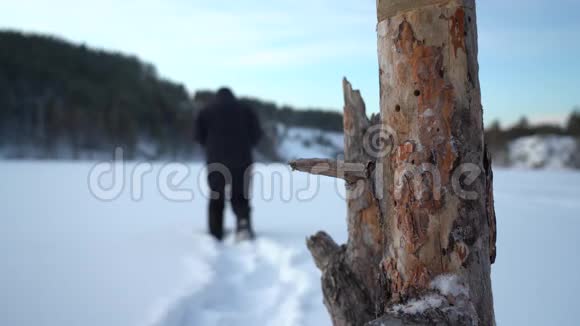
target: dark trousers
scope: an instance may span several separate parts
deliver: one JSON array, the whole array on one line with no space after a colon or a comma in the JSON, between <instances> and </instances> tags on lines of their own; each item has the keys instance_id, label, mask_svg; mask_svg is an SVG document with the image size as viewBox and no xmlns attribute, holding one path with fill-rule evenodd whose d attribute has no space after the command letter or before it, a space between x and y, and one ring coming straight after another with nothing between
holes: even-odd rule
<instances>
[{"instance_id":1,"label":"dark trousers","mask_svg":"<svg viewBox=\"0 0 580 326\"><path fill-rule=\"evenodd\" d=\"M236 168L228 168L229 173L222 171L213 171L208 174L208 182L211 192L209 206L209 230L212 235L219 240L223 239L224 232L223 228L224 220L224 212L226 196L225 191L226 185L230 185L231 189L230 203L237 218L237 224L239 228L241 221L245 221L245 225L250 226L250 214L249 195L250 175L249 167L240 167Z\"/></svg>"}]
</instances>

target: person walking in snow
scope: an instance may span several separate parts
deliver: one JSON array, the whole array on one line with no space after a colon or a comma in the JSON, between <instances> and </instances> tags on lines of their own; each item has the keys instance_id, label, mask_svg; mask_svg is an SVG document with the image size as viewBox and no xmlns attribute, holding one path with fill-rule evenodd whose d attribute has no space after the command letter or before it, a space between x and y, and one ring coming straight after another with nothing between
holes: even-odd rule
<instances>
[{"instance_id":1,"label":"person walking in snow","mask_svg":"<svg viewBox=\"0 0 580 326\"><path fill-rule=\"evenodd\" d=\"M224 226L225 188L228 184L231 189L230 203L237 218L236 240L252 239L254 234L251 222L249 197L250 171L253 162L252 151L262 137L262 130L258 118L250 108L237 100L229 88L220 88L217 93L214 101L201 111L195 123L195 140L203 146L208 166L208 183L211 191L209 203L209 231L217 240L222 240L224 235Z\"/></svg>"}]
</instances>

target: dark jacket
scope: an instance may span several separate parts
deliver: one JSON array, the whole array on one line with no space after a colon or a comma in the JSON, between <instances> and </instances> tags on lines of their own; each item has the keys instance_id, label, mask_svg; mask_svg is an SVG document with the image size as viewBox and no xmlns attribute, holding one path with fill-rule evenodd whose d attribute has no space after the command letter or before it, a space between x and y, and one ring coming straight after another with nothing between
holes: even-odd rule
<instances>
[{"instance_id":1,"label":"dark jacket","mask_svg":"<svg viewBox=\"0 0 580 326\"><path fill-rule=\"evenodd\" d=\"M201 144L205 149L206 159L208 163L220 163L232 168L239 167L244 167L253 163L252 150L258 143L262 135L262 131L257 117L251 109L238 101L229 90L222 89L218 93L214 102L201 111L196 121L195 130L195 140Z\"/></svg>"}]
</instances>

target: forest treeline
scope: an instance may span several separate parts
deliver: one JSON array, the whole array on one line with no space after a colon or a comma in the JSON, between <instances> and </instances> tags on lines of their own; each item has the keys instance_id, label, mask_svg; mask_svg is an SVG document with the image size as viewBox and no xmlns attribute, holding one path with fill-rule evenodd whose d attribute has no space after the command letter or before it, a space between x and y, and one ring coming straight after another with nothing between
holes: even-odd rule
<instances>
[{"instance_id":1,"label":"forest treeline","mask_svg":"<svg viewBox=\"0 0 580 326\"><path fill-rule=\"evenodd\" d=\"M195 146L192 142L193 122L197 111L211 100L213 93L209 91L200 91L191 96L183 85L161 78L152 65L141 61L137 57L90 48L53 37L10 31L0 31L0 147L4 149L4 156L15 158L89 158L93 155L112 153L115 147L122 146L128 159L143 156L150 158L189 159L195 155ZM275 137L274 126L279 123L289 126L299 126L339 131L342 127L342 119L339 113L320 110L300 110L287 106L282 107L256 99L242 99L257 111L264 123L265 128ZM259 147L265 159L275 159L275 139L268 139Z\"/></svg>"},{"instance_id":2,"label":"forest treeline","mask_svg":"<svg viewBox=\"0 0 580 326\"><path fill-rule=\"evenodd\" d=\"M4 157L15 158L70 159L96 158L100 155L110 157L115 147L122 146L126 158L175 159L193 159L198 150L192 140L194 121L197 112L212 100L214 93L210 91L198 91L192 94L181 84L160 77L154 66L133 56L91 48L53 37L10 31L0 31L0 148ZM315 109L299 109L253 98L241 98L258 113L267 135L259 148L261 159L279 160L277 149L279 126L312 128L327 131L342 131L342 116L339 112ZM510 141L519 137L538 134L572 135L580 138L580 109L570 116L567 126L530 126L525 119L513 127L501 129L498 123L493 123L485 133L491 152L500 152L506 149Z\"/></svg>"},{"instance_id":3,"label":"forest treeline","mask_svg":"<svg viewBox=\"0 0 580 326\"><path fill-rule=\"evenodd\" d=\"M175 139L189 137L191 126L191 106L186 89L181 85L160 78L152 65L147 64L134 57L87 48L83 45L75 45L56 38L9 31L0 33L0 138L11 150L12 156L51 158L57 158L69 155L73 158L83 152L110 151L112 145L124 146L128 156L132 156L140 138L154 140L166 151L175 153L185 150L183 142L175 143Z\"/></svg>"}]
</instances>

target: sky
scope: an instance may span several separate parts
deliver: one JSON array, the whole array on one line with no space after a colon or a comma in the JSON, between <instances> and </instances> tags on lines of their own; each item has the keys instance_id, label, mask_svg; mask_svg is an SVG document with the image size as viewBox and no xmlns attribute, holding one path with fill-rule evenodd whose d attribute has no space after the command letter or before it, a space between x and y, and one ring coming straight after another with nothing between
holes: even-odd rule
<instances>
[{"instance_id":1,"label":"sky","mask_svg":"<svg viewBox=\"0 0 580 326\"><path fill-rule=\"evenodd\" d=\"M0 29L11 29L55 35L77 43L83 43L92 47L131 54L155 65L161 76L183 84L192 92L199 89L214 89L224 85L231 86L238 95L250 96L303 108L311 107L340 110L343 104L341 81L344 75L361 91L370 112L379 112L379 100L375 0L206 0L50 0L0 0ZM525 115L533 122L560 122L567 118L573 107L580 104L580 0L478 0L477 4L478 18L480 75L485 122L500 120L503 126L513 123Z\"/></svg>"}]
</instances>

